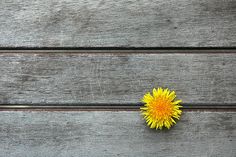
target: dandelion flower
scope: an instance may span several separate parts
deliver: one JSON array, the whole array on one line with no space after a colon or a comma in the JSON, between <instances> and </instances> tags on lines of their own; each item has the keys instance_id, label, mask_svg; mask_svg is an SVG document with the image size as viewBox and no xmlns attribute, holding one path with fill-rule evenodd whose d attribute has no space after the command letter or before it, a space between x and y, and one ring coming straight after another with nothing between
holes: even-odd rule
<instances>
[{"instance_id":1,"label":"dandelion flower","mask_svg":"<svg viewBox=\"0 0 236 157\"><path fill-rule=\"evenodd\" d=\"M182 112L180 109L182 107L179 103L183 102L180 100L175 100L176 96L175 92L173 90L172 92L168 89L169 88L165 89L160 88L156 89L154 87L153 92L151 96L150 92L146 93L142 99L142 102L145 102L144 106L139 109L141 109L141 113L146 121L148 126L151 128L161 129L165 127L169 129L172 125L176 124L176 118L178 121Z\"/></svg>"}]
</instances>

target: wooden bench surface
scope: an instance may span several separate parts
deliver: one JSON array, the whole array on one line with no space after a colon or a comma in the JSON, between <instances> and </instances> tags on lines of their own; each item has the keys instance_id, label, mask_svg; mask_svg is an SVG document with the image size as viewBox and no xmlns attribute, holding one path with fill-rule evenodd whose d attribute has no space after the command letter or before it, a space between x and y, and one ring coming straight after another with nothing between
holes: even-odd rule
<instances>
[{"instance_id":1,"label":"wooden bench surface","mask_svg":"<svg viewBox=\"0 0 236 157\"><path fill-rule=\"evenodd\" d=\"M24 155L25 157L40 156L58 157L71 156L96 156L100 157L107 156L122 156L141 157L145 156L149 157L154 156L191 156L195 157L204 156L216 156L233 157L236 153L236 135L236 116L235 112L184 112L179 122L171 130L157 131L147 128L138 111L121 111L117 112L109 111L96 111L90 112L86 111L76 112L71 111L67 112L19 112L5 111L0 113L0 135L1 139L0 146L1 155L8 156L19 156Z\"/></svg>"},{"instance_id":2,"label":"wooden bench surface","mask_svg":"<svg viewBox=\"0 0 236 157\"><path fill-rule=\"evenodd\" d=\"M0 46L5 47L227 47L236 46L236 20L235 15L236 13L234 0L202 0L121 0L117 1L105 0L89 0L85 1L77 0L37 0L33 1L29 0L6 0L0 2Z\"/></svg>"},{"instance_id":3,"label":"wooden bench surface","mask_svg":"<svg viewBox=\"0 0 236 157\"><path fill-rule=\"evenodd\" d=\"M234 0L223 1L219 0L128 0L111 1L105 0L89 0L85 1L75 0L6 0L0 2L0 128L0 157L16 157L20 156L31 157L116 156L147 157L156 156L195 157L204 156L235 157L236 151L236 36L236 4ZM139 112L140 100L144 93L158 86L167 87L177 92L178 98L183 100L183 115L176 125L169 130L159 131L152 130L147 127Z\"/></svg>"},{"instance_id":4,"label":"wooden bench surface","mask_svg":"<svg viewBox=\"0 0 236 157\"><path fill-rule=\"evenodd\" d=\"M49 53L32 53L0 53L0 70L2 73L0 80L0 100L1 104L43 104L48 105L53 104L62 105L69 104L73 105L106 104L119 104L123 105L140 104L140 100L145 92L149 91L158 86L167 87L177 92L179 98L183 99L184 103L194 105L236 105L236 54L232 53L219 53L221 54L209 53L192 54L186 53L157 53L160 51L152 51L152 54L141 53L142 51L138 53L87 53L89 52L80 53L75 51L72 53L57 53L57 51Z\"/></svg>"}]
</instances>

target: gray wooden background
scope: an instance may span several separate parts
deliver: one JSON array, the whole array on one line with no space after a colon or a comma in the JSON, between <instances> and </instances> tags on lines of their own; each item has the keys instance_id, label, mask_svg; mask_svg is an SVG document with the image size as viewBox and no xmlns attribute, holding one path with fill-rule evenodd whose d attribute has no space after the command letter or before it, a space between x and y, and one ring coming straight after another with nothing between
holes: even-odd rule
<instances>
[{"instance_id":1,"label":"gray wooden background","mask_svg":"<svg viewBox=\"0 0 236 157\"><path fill-rule=\"evenodd\" d=\"M0 5L0 46L7 47L74 47L108 47L112 46L119 47L200 47L213 47L218 46L228 47L236 45L236 7L235 0L111 0L23 0L1 0Z\"/></svg>"},{"instance_id":2,"label":"gray wooden background","mask_svg":"<svg viewBox=\"0 0 236 157\"><path fill-rule=\"evenodd\" d=\"M0 5L0 118L0 157L16 157L20 156L31 157L114 156L122 156L149 157L153 156L220 157L236 157L236 27L236 0L110 0L1 0ZM177 92L178 98L183 100L183 114L178 124L169 130L157 131L148 128L139 113L140 101L144 93L158 86L167 87Z\"/></svg>"}]
</instances>

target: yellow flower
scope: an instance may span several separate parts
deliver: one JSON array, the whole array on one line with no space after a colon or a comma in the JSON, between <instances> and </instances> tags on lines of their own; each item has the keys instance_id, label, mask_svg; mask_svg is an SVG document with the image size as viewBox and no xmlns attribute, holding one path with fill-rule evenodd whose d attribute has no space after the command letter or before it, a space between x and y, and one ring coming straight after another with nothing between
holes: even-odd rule
<instances>
[{"instance_id":1,"label":"yellow flower","mask_svg":"<svg viewBox=\"0 0 236 157\"><path fill-rule=\"evenodd\" d=\"M140 108L143 116L146 121L148 126L151 128L161 129L165 127L169 129L172 125L176 124L175 120L178 119L178 121L182 112L179 108L183 107L178 104L183 101L179 100L173 101L176 97L176 95L174 91L171 92L168 88L166 89L159 88L157 89L153 88L153 95L150 94L150 92L146 93L141 101L145 103L144 105L145 106Z\"/></svg>"}]
</instances>

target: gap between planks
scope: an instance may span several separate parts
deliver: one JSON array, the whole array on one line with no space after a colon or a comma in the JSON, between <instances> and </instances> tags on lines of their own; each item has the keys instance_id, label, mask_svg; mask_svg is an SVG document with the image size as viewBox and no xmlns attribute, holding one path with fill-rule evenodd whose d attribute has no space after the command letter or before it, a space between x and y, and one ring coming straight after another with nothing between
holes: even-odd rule
<instances>
[{"instance_id":1,"label":"gap between planks","mask_svg":"<svg viewBox=\"0 0 236 157\"><path fill-rule=\"evenodd\" d=\"M83 106L59 105L52 105L48 106L44 105L37 105L33 106L29 105L1 105L0 107L0 111L139 111L141 106L127 105L128 104L124 105L88 105ZM185 111L189 112L190 111L212 111L221 112L230 111L236 112L236 106L234 105L225 106L217 105L207 105L191 106L181 105L183 106L182 110Z\"/></svg>"}]
</instances>

